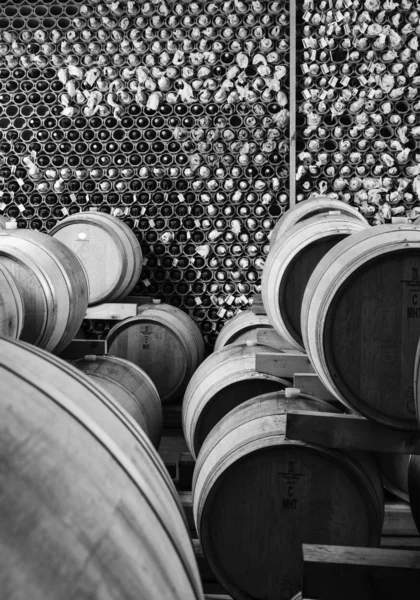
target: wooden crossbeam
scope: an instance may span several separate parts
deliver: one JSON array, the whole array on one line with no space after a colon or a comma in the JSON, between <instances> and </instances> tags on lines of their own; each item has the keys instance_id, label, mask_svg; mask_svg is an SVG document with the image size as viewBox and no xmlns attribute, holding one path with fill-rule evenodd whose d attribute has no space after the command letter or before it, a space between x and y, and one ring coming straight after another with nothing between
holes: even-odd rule
<instances>
[{"instance_id":1,"label":"wooden crossbeam","mask_svg":"<svg viewBox=\"0 0 420 600\"><path fill-rule=\"evenodd\" d=\"M273 329L275 328L267 327L265 328L257 328L256 330L255 337L258 344L267 346L274 349L282 351L294 350L290 345L290 344L280 337L278 333Z\"/></svg>"},{"instance_id":2,"label":"wooden crossbeam","mask_svg":"<svg viewBox=\"0 0 420 600\"><path fill-rule=\"evenodd\" d=\"M133 303L105 303L89 307L86 312L85 319L94 320L121 320L138 315L137 314L137 304Z\"/></svg>"},{"instance_id":3,"label":"wooden crossbeam","mask_svg":"<svg viewBox=\"0 0 420 600\"><path fill-rule=\"evenodd\" d=\"M315 598L319 600L379 600L395 600L400 597L406 600L418 600L420 587L420 552L407 550L391 550L379 548L363 548L336 546L314 545L303 544L303 566L302 597L306 599Z\"/></svg>"},{"instance_id":4,"label":"wooden crossbeam","mask_svg":"<svg viewBox=\"0 0 420 600\"><path fill-rule=\"evenodd\" d=\"M334 449L359 450L374 452L384 452L406 454L420 454L420 432L408 432L387 428L371 420L355 415L328 413L323 413L308 411L287 411L286 438L293 440L300 440Z\"/></svg>"},{"instance_id":5,"label":"wooden crossbeam","mask_svg":"<svg viewBox=\"0 0 420 600\"><path fill-rule=\"evenodd\" d=\"M74 339L60 354L60 358L67 360L76 360L87 355L103 356L107 354L107 345L106 340Z\"/></svg>"},{"instance_id":6,"label":"wooden crossbeam","mask_svg":"<svg viewBox=\"0 0 420 600\"><path fill-rule=\"evenodd\" d=\"M295 373L313 373L314 371L312 366L306 354L301 353L297 351L286 351L282 353L278 353L256 354L256 371L258 372L280 377L293 378Z\"/></svg>"},{"instance_id":7,"label":"wooden crossbeam","mask_svg":"<svg viewBox=\"0 0 420 600\"><path fill-rule=\"evenodd\" d=\"M317 374L313 373L294 373L294 387L299 389L305 393L310 394L322 400L330 402L337 402L336 398L324 385L319 378Z\"/></svg>"}]
</instances>

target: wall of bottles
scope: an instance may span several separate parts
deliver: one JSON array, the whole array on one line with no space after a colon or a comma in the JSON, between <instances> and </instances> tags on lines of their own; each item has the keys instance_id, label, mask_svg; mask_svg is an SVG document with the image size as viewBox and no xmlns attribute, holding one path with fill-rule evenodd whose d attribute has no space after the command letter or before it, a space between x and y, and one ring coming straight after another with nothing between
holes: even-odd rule
<instances>
[{"instance_id":1,"label":"wall of bottles","mask_svg":"<svg viewBox=\"0 0 420 600\"><path fill-rule=\"evenodd\" d=\"M389 223L393 217L407 217L412 220L420 215L419 199L420 183L419 121L420 101L419 5L409 0L398 2L391 0L344 0L322 1L305 0L299 7L299 69L300 92L297 167L297 200L305 199L310 193L327 191L335 194L338 198L355 205L374 224Z\"/></svg>"},{"instance_id":2,"label":"wall of bottles","mask_svg":"<svg viewBox=\"0 0 420 600\"><path fill-rule=\"evenodd\" d=\"M18 227L49 231L63 216L91 208L116 214L132 227L139 238L147 261L134 294L159 297L186 310L196 319L210 346L225 320L247 304L258 289L264 258L268 251L268 235L278 217L288 206L289 123L288 88L289 11L287 3L227 1L101 0L0 0L0 214L17 220ZM87 321L84 334L104 337L110 324Z\"/></svg>"}]
</instances>

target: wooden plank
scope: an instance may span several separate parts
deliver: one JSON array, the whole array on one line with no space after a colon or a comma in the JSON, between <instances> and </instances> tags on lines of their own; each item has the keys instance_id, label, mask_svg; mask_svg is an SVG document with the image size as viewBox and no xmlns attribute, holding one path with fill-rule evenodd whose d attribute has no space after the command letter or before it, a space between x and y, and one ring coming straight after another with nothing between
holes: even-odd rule
<instances>
[{"instance_id":1,"label":"wooden plank","mask_svg":"<svg viewBox=\"0 0 420 600\"><path fill-rule=\"evenodd\" d=\"M184 511L190 532L192 533L192 538L197 536L195 524L193 514L193 510L192 491L178 491L180 501Z\"/></svg>"},{"instance_id":2,"label":"wooden plank","mask_svg":"<svg viewBox=\"0 0 420 600\"><path fill-rule=\"evenodd\" d=\"M313 368L306 354L301 353L297 351L286 351L288 352L278 353L256 354L256 371L280 377L284 377L293 378L294 373L313 372Z\"/></svg>"},{"instance_id":3,"label":"wooden plank","mask_svg":"<svg viewBox=\"0 0 420 600\"><path fill-rule=\"evenodd\" d=\"M307 411L290 411L287 413L286 438L293 440L299 440L324 446L330 448L352 450L361 450L373 452L384 452L408 454L420 454L420 432L408 432L386 428L373 421L355 415L311 412Z\"/></svg>"},{"instance_id":4,"label":"wooden plank","mask_svg":"<svg viewBox=\"0 0 420 600\"><path fill-rule=\"evenodd\" d=\"M316 598L324 600L383 600L393 600L400 598L407 600L418 600L420 587L420 552L404 550L313 545L303 544L303 561L304 559L302 594L303 598Z\"/></svg>"},{"instance_id":5,"label":"wooden plank","mask_svg":"<svg viewBox=\"0 0 420 600\"><path fill-rule=\"evenodd\" d=\"M407 536L417 537L419 534L415 525L410 506L408 503L400 501L385 502L385 515L382 536L398 536L402 537Z\"/></svg>"},{"instance_id":6,"label":"wooden plank","mask_svg":"<svg viewBox=\"0 0 420 600\"><path fill-rule=\"evenodd\" d=\"M159 447L159 453L172 478L176 480L179 459L179 455L183 452L187 452L188 450L185 440L181 435L177 434L173 435L167 435L163 436Z\"/></svg>"},{"instance_id":7,"label":"wooden plank","mask_svg":"<svg viewBox=\"0 0 420 600\"><path fill-rule=\"evenodd\" d=\"M134 296L130 295L123 298L123 303L129 303L138 305L149 304L153 303L154 298L147 296Z\"/></svg>"},{"instance_id":8,"label":"wooden plank","mask_svg":"<svg viewBox=\"0 0 420 600\"><path fill-rule=\"evenodd\" d=\"M122 320L126 318L136 316L137 314L137 304L129 303L105 303L96 306L92 306L87 308L85 319L94 320Z\"/></svg>"},{"instance_id":9,"label":"wooden plank","mask_svg":"<svg viewBox=\"0 0 420 600\"><path fill-rule=\"evenodd\" d=\"M321 381L316 373L294 373L294 387L299 389L303 392L313 395L318 398L329 402L333 401L336 402L337 400L335 396L327 389Z\"/></svg>"},{"instance_id":10,"label":"wooden plank","mask_svg":"<svg viewBox=\"0 0 420 600\"><path fill-rule=\"evenodd\" d=\"M255 333L256 340L258 344L263 345L282 351L295 350L272 328L267 327L265 328L256 328Z\"/></svg>"},{"instance_id":11,"label":"wooden plank","mask_svg":"<svg viewBox=\"0 0 420 600\"><path fill-rule=\"evenodd\" d=\"M254 314L266 314L266 312L263 304L261 295L259 294L255 294L252 299L252 302L251 309Z\"/></svg>"},{"instance_id":12,"label":"wooden plank","mask_svg":"<svg viewBox=\"0 0 420 600\"><path fill-rule=\"evenodd\" d=\"M107 354L107 344L106 340L77 339L75 339L58 355L65 360L76 360L82 358L87 355L92 355L103 356Z\"/></svg>"},{"instance_id":13,"label":"wooden plank","mask_svg":"<svg viewBox=\"0 0 420 600\"><path fill-rule=\"evenodd\" d=\"M289 208L292 208L296 203L296 126L297 104L296 96L297 84L297 76L296 72L297 64L297 8L295 0L290 0L290 26L289 79L289 111L290 115L289 134Z\"/></svg>"}]
</instances>

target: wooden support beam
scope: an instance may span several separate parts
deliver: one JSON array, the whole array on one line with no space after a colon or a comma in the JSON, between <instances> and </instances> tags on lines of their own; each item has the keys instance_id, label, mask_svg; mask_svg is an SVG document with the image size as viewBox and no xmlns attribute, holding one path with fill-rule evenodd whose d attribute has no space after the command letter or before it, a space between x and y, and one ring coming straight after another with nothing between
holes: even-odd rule
<instances>
[{"instance_id":1,"label":"wooden support beam","mask_svg":"<svg viewBox=\"0 0 420 600\"><path fill-rule=\"evenodd\" d=\"M259 294L255 294L252 299L252 302L251 309L254 314L266 314L266 312L263 304L261 295Z\"/></svg>"},{"instance_id":2,"label":"wooden support beam","mask_svg":"<svg viewBox=\"0 0 420 600\"><path fill-rule=\"evenodd\" d=\"M314 545L303 544L303 574L302 597L306 599L313 598L320 600L380 600L395 600L400 597L406 600L418 600L420 587L420 552L416 551Z\"/></svg>"},{"instance_id":3,"label":"wooden support beam","mask_svg":"<svg viewBox=\"0 0 420 600\"><path fill-rule=\"evenodd\" d=\"M259 372L280 377L293 378L295 373L314 372L313 368L306 354L301 353L297 351L288 351L286 352L278 353L256 354L256 371Z\"/></svg>"},{"instance_id":4,"label":"wooden support beam","mask_svg":"<svg viewBox=\"0 0 420 600\"><path fill-rule=\"evenodd\" d=\"M289 343L279 336L275 329L270 327L264 328L257 328L255 331L255 338L258 344L267 346L276 350L285 351L294 350Z\"/></svg>"},{"instance_id":5,"label":"wooden support beam","mask_svg":"<svg viewBox=\"0 0 420 600\"><path fill-rule=\"evenodd\" d=\"M80 358L84 358L84 356L89 355L103 356L107 354L107 344L106 340L77 339L74 339L59 355L62 359L71 361L72 360L76 360Z\"/></svg>"},{"instance_id":6,"label":"wooden support beam","mask_svg":"<svg viewBox=\"0 0 420 600\"><path fill-rule=\"evenodd\" d=\"M321 381L316 373L294 373L294 387L299 389L305 393L310 394L322 400L330 402L337 402L336 398L324 385Z\"/></svg>"},{"instance_id":7,"label":"wooden support beam","mask_svg":"<svg viewBox=\"0 0 420 600\"><path fill-rule=\"evenodd\" d=\"M306 411L287 411L286 438L293 440L299 440L335 449L346 450L361 450L373 452L385 452L405 454L420 454L420 432L408 432L386 428L371 420L355 415L328 413L322 413Z\"/></svg>"},{"instance_id":8,"label":"wooden support beam","mask_svg":"<svg viewBox=\"0 0 420 600\"><path fill-rule=\"evenodd\" d=\"M385 514L382 535L388 537L396 536L403 537L418 537L419 535L412 514L410 506L408 503L400 501L393 501L385 503Z\"/></svg>"},{"instance_id":9,"label":"wooden support beam","mask_svg":"<svg viewBox=\"0 0 420 600\"><path fill-rule=\"evenodd\" d=\"M121 320L138 315L137 314L137 304L131 303L106 303L95 306L89 307L88 308L84 319L95 320Z\"/></svg>"}]
</instances>

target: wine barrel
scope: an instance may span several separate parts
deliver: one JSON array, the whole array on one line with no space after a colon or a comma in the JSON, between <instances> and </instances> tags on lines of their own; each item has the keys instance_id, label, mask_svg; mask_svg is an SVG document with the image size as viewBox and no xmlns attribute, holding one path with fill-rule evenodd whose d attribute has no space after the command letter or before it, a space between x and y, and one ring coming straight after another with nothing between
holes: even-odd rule
<instances>
[{"instance_id":1,"label":"wine barrel","mask_svg":"<svg viewBox=\"0 0 420 600\"><path fill-rule=\"evenodd\" d=\"M19 290L13 277L5 267L0 264L0 335L6 337L19 338L22 331L24 320L24 308L22 298Z\"/></svg>"},{"instance_id":2,"label":"wine barrel","mask_svg":"<svg viewBox=\"0 0 420 600\"><path fill-rule=\"evenodd\" d=\"M321 195L300 202L285 212L280 218L272 231L270 238L270 246L273 247L277 240L287 233L295 225L307 219L318 215L325 214L344 215L368 224L366 220L357 208L353 207L342 201L329 198L328 196Z\"/></svg>"},{"instance_id":3,"label":"wine barrel","mask_svg":"<svg viewBox=\"0 0 420 600\"><path fill-rule=\"evenodd\" d=\"M379 546L384 516L384 502L381 476L373 460L362 453L349 454L306 443L285 439L286 413L287 409L336 412L329 404L297 392L297 397L285 397L291 391L286 390L253 398L228 413L209 434L199 453L193 477L193 514L204 555L219 583L237 600L260 598L268 600L288 600L302 588L302 543L360 546Z\"/></svg>"},{"instance_id":4,"label":"wine barrel","mask_svg":"<svg viewBox=\"0 0 420 600\"><path fill-rule=\"evenodd\" d=\"M142 254L140 245L135 235L128 226L119 219L108 214L99 212L87 212L74 214L65 218L50 231L50 235L59 240L75 252L85 267L88 275L90 291L89 298L89 305L118 300L129 294L138 281L142 266Z\"/></svg>"},{"instance_id":5,"label":"wine barrel","mask_svg":"<svg viewBox=\"0 0 420 600\"><path fill-rule=\"evenodd\" d=\"M257 337L257 330L261 329L274 330L269 320L267 315L253 313L250 309L239 313L225 323L218 335L214 347L215 352L230 344L242 344L248 341L253 341L258 342ZM284 347L289 347L288 343L284 342ZM277 341L282 342L280 336Z\"/></svg>"},{"instance_id":6,"label":"wine barrel","mask_svg":"<svg viewBox=\"0 0 420 600\"><path fill-rule=\"evenodd\" d=\"M380 423L397 429L418 430L413 394L413 375L416 349L420 334L420 229L412 225L381 225L354 234L338 244L320 261L307 285L302 305L302 328L304 343L313 366L324 385L338 398L350 408Z\"/></svg>"},{"instance_id":7,"label":"wine barrel","mask_svg":"<svg viewBox=\"0 0 420 600\"><path fill-rule=\"evenodd\" d=\"M319 262L337 243L350 235L369 227L366 223L344 215L335 215L321 214L297 224L278 240L276 244L271 248L263 269L261 293L264 307L270 321L280 336L295 348L304 351L300 320L302 300L306 286L313 271Z\"/></svg>"},{"instance_id":8,"label":"wine barrel","mask_svg":"<svg viewBox=\"0 0 420 600\"><path fill-rule=\"evenodd\" d=\"M231 410L256 395L284 389L291 385L288 381L279 377L257 372L256 367L256 354L272 353L274 349L249 343L241 345L230 345L210 355L200 366L194 374L185 392L182 409L182 416L184 435L191 454L196 457L205 439L216 424Z\"/></svg>"},{"instance_id":9,"label":"wine barrel","mask_svg":"<svg viewBox=\"0 0 420 600\"><path fill-rule=\"evenodd\" d=\"M13 340L0 339L0 374L3 392L0 398L0 449L4 462L0 475L1 494L0 507L2 535L0 589L13 591L14 597L35 600L56 600L60 598L120 598L136 600L140 598L202 600L202 591L193 551L176 491L160 458L144 433L127 413L118 406L108 394L77 369L38 348Z\"/></svg>"},{"instance_id":10,"label":"wine barrel","mask_svg":"<svg viewBox=\"0 0 420 600\"><path fill-rule=\"evenodd\" d=\"M25 229L0 231L0 264L10 272L15 280L21 295L24 307L25 317L20 338L52 352L58 353L70 343L81 325L87 309L88 283L83 265L72 251L59 241L43 233Z\"/></svg>"},{"instance_id":11,"label":"wine barrel","mask_svg":"<svg viewBox=\"0 0 420 600\"><path fill-rule=\"evenodd\" d=\"M388 491L400 499L406 502L409 502L408 479L408 473L410 458L409 454L378 453L377 456L385 487Z\"/></svg>"},{"instance_id":12,"label":"wine barrel","mask_svg":"<svg viewBox=\"0 0 420 600\"><path fill-rule=\"evenodd\" d=\"M139 366L149 375L156 386L162 401L165 402L178 396L183 393L192 375L204 357L204 342L198 327L192 319L178 308L163 304L147 304L139 307L139 315L124 320L114 326L110 331L107 337L108 352L112 355L129 360Z\"/></svg>"},{"instance_id":13,"label":"wine barrel","mask_svg":"<svg viewBox=\"0 0 420 600\"><path fill-rule=\"evenodd\" d=\"M120 358L109 356L99 356L91 355L75 361L75 366L88 375L101 387L107 391L119 405L123 407L146 433L155 447L159 446L162 430L162 407L159 395L155 385L147 374L135 364Z\"/></svg>"}]
</instances>

